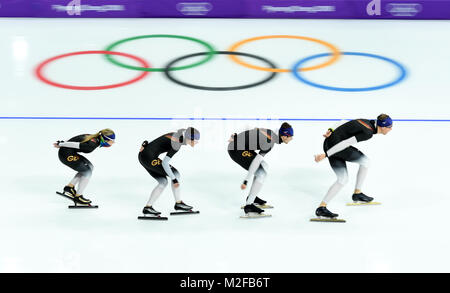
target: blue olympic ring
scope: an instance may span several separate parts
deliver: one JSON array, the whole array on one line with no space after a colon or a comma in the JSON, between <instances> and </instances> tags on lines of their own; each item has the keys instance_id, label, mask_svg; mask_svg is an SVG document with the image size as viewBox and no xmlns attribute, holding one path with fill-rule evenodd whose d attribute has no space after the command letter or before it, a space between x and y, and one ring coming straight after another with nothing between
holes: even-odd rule
<instances>
[{"instance_id":1,"label":"blue olympic ring","mask_svg":"<svg viewBox=\"0 0 450 293\"><path fill-rule=\"evenodd\" d=\"M295 77L302 82L311 86L323 89L330 90L348 92L373 91L393 86L401 82L407 76L407 72L404 66L397 62L391 59L382 56L371 54L366 53L350 52L341 52L341 55L348 55L369 57L382 60L392 64L398 68L400 72L399 77L393 81L382 85L372 87L360 88L344 88L327 86L312 82L304 78L301 74L299 68L305 63L313 59L329 56L332 54L328 53L320 54L308 57L301 60L294 65L292 71Z\"/></svg>"}]
</instances>

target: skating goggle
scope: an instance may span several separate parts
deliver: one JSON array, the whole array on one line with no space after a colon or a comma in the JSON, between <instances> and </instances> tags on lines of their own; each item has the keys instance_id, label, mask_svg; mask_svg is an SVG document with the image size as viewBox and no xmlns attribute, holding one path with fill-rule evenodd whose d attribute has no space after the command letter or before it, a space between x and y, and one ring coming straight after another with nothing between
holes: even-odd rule
<instances>
[{"instance_id":1,"label":"skating goggle","mask_svg":"<svg viewBox=\"0 0 450 293\"><path fill-rule=\"evenodd\" d=\"M242 40L230 46L227 51L217 51L209 44L201 40L187 36L158 34L136 36L117 41L111 44L103 50L73 52L59 55L48 59L39 64L36 69L36 76L43 82L56 87L75 90L99 90L115 88L131 84L140 80L147 76L149 72L162 72L172 82L179 85L199 90L222 91L241 90L261 85L272 80L276 74L287 72L292 73L296 79L307 85L322 89L328 90L349 92L378 90L398 84L406 77L407 73L403 65L392 59L374 54L355 52L342 52L334 45L319 39L304 36L290 35L274 35L260 36ZM96 54L104 55L108 61L120 67L141 72L138 76L128 81L115 84L96 86L75 86L55 82L44 76L44 68L53 61L68 57L87 54ZM375 59L391 64L398 70L399 74L393 81L383 84L369 87L357 88L346 88L330 86L319 84L306 79L305 72L327 67L339 60L341 56L355 56ZM235 86L215 87L193 84L182 81L173 75L173 72L192 68L203 64L209 61L216 55L228 55L231 61L247 68L267 72L268 76L257 82ZM145 60L137 56L121 52L113 51L121 44L148 38L172 38L185 40L199 44L205 48L204 52L185 55L165 63L167 67L159 68L154 68ZM304 58L287 68L279 68L271 61L264 57L237 51L242 47L253 42L268 39L293 39L311 42L325 47L329 52L315 55ZM118 61L117 56L125 57L138 62L141 66L132 66ZM242 61L242 57L253 58L268 65L266 66L258 66ZM187 59L196 57L202 57L202 59L183 66L177 65ZM309 61L317 59L326 59L315 66L305 66Z\"/></svg>"},{"instance_id":2,"label":"skating goggle","mask_svg":"<svg viewBox=\"0 0 450 293\"><path fill-rule=\"evenodd\" d=\"M186 138L192 141L196 141L200 140L200 134L197 134L197 133L193 135L186 136Z\"/></svg>"},{"instance_id":3,"label":"skating goggle","mask_svg":"<svg viewBox=\"0 0 450 293\"><path fill-rule=\"evenodd\" d=\"M115 134L113 134L109 136L108 136L101 134L100 137L100 146L103 147L110 147L111 145L106 142L110 141L114 141L115 139Z\"/></svg>"},{"instance_id":4,"label":"skating goggle","mask_svg":"<svg viewBox=\"0 0 450 293\"><path fill-rule=\"evenodd\" d=\"M192 141L198 141L200 138L200 133L196 130L192 128L191 128L184 130L184 137Z\"/></svg>"},{"instance_id":5,"label":"skating goggle","mask_svg":"<svg viewBox=\"0 0 450 293\"><path fill-rule=\"evenodd\" d=\"M393 122L391 118L389 117L384 120L380 121L381 120L377 120L377 126L379 127L383 127L392 128Z\"/></svg>"},{"instance_id":6,"label":"skating goggle","mask_svg":"<svg viewBox=\"0 0 450 293\"><path fill-rule=\"evenodd\" d=\"M281 136L285 136L290 137L294 135L293 128L288 128L284 129L280 129L279 134Z\"/></svg>"}]
</instances>

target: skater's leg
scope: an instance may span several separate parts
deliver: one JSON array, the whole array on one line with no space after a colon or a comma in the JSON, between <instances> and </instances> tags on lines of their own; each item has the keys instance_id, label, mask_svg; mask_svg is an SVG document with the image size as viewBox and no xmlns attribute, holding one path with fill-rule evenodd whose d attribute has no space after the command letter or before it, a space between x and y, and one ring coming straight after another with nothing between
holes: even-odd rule
<instances>
[{"instance_id":1,"label":"skater's leg","mask_svg":"<svg viewBox=\"0 0 450 293\"><path fill-rule=\"evenodd\" d=\"M187 211L191 211L193 207L184 203L181 199L180 191L180 187L179 184L176 188L172 181L172 184L171 184L173 196L175 200L175 204L174 209L177 210ZM171 166L173 174L174 174L176 179L179 181L180 181L181 175L180 177L180 172L178 172L178 170Z\"/></svg>"},{"instance_id":2,"label":"skater's leg","mask_svg":"<svg viewBox=\"0 0 450 293\"><path fill-rule=\"evenodd\" d=\"M88 171L90 162L84 157L73 151L68 151L60 149L58 155L61 162L65 165L78 172L76 174L72 179L65 187L65 192L67 188L67 191L74 194L75 190L74 190L76 185L79 184L80 180L82 177L83 172Z\"/></svg>"},{"instance_id":3,"label":"skater's leg","mask_svg":"<svg viewBox=\"0 0 450 293\"><path fill-rule=\"evenodd\" d=\"M261 164L255 173L254 179L246 202L247 205L254 203L256 197L259 193L262 188L267 172L266 173L267 164L263 161L262 160Z\"/></svg>"},{"instance_id":4,"label":"skater's leg","mask_svg":"<svg viewBox=\"0 0 450 293\"><path fill-rule=\"evenodd\" d=\"M174 199L176 203L181 203L180 187L175 187L173 183L171 185L172 192L174 196ZM172 166L172 170L174 174L176 177L177 181L180 181L180 172L179 174L178 170L173 167Z\"/></svg>"},{"instance_id":5,"label":"skater's leg","mask_svg":"<svg viewBox=\"0 0 450 293\"><path fill-rule=\"evenodd\" d=\"M82 175L79 171L70 182L70 183L65 186L63 190L63 193L68 196L71 197L75 196L77 192L75 187L79 182L82 177Z\"/></svg>"},{"instance_id":6,"label":"skater's leg","mask_svg":"<svg viewBox=\"0 0 450 293\"><path fill-rule=\"evenodd\" d=\"M353 147L351 156L348 161L359 164L359 169L358 171L354 194L352 196L352 200L355 202L370 202L374 199L362 193L361 189L367 175L369 167L369 160L362 152Z\"/></svg>"},{"instance_id":7,"label":"skater's leg","mask_svg":"<svg viewBox=\"0 0 450 293\"><path fill-rule=\"evenodd\" d=\"M368 158L364 155L361 158L356 161L355 162L359 164L359 169L357 174L357 178L355 188L355 192L353 193L357 194L361 193L361 189L367 175L369 167L370 162Z\"/></svg>"},{"instance_id":8,"label":"skater's leg","mask_svg":"<svg viewBox=\"0 0 450 293\"><path fill-rule=\"evenodd\" d=\"M153 190L147 203L146 207L150 207L154 204L168 184L168 180L164 177L156 177L158 178L154 178L158 181L158 184Z\"/></svg>"},{"instance_id":9,"label":"skater's leg","mask_svg":"<svg viewBox=\"0 0 450 293\"><path fill-rule=\"evenodd\" d=\"M331 157L329 160L331 166L337 177L336 181L329 189L323 200L320 205L322 207L326 207L327 205L336 195L343 187L348 181L348 174L346 164L347 163L343 160L338 159Z\"/></svg>"},{"instance_id":10,"label":"skater's leg","mask_svg":"<svg viewBox=\"0 0 450 293\"><path fill-rule=\"evenodd\" d=\"M79 182L82 176L82 175L79 171L70 182L67 186L74 188Z\"/></svg>"},{"instance_id":11,"label":"skater's leg","mask_svg":"<svg viewBox=\"0 0 450 293\"><path fill-rule=\"evenodd\" d=\"M139 161L150 174L153 177L157 180L160 180L157 178L163 178L167 181L166 177L168 176L168 175L163 168L161 164L151 165L146 163L149 161L155 160L159 160L160 161L159 159L148 159L148 158L144 160L140 154L139 156ZM171 187L174 198L177 203L181 203L180 191L180 187L175 187L173 183L171 183ZM180 181L180 174L177 169L172 166L170 166L171 169L177 180ZM168 184L166 183L164 187Z\"/></svg>"},{"instance_id":12,"label":"skater's leg","mask_svg":"<svg viewBox=\"0 0 450 293\"><path fill-rule=\"evenodd\" d=\"M92 164L86 159L84 163L85 163L85 170L81 172L80 171L81 176L79 180L78 188L77 193L79 195L83 195L84 191L88 184L92 175L93 170L94 168Z\"/></svg>"},{"instance_id":13,"label":"skater's leg","mask_svg":"<svg viewBox=\"0 0 450 293\"><path fill-rule=\"evenodd\" d=\"M175 202L174 209L177 210L187 211L191 211L193 207L184 203L181 199L180 191L180 187L175 187L175 183L174 185L172 182L171 187L174 196ZM180 181L181 176L177 169L171 166L173 174L174 174L178 182L179 181Z\"/></svg>"},{"instance_id":14,"label":"skater's leg","mask_svg":"<svg viewBox=\"0 0 450 293\"><path fill-rule=\"evenodd\" d=\"M345 152L345 154L341 155L340 158L352 163L356 163L359 164L359 169L357 175L355 188L355 192L353 193L357 194L361 193L361 188L364 182L367 175L370 162L370 161L367 156L364 155L361 151L354 147L349 147Z\"/></svg>"},{"instance_id":15,"label":"skater's leg","mask_svg":"<svg viewBox=\"0 0 450 293\"><path fill-rule=\"evenodd\" d=\"M85 172L83 173L81 179L80 177L77 193L79 195L83 195L84 191L88 184L92 175L92 171L90 172Z\"/></svg>"},{"instance_id":16,"label":"skater's leg","mask_svg":"<svg viewBox=\"0 0 450 293\"><path fill-rule=\"evenodd\" d=\"M147 202L146 208L151 207L157 200L164 190L168 184L167 175L163 169L161 165L161 161L159 158L149 157L145 157L141 151L138 156L139 161L141 164L151 176L157 180L158 184L152 191L148 201ZM152 164L151 162L157 162L156 164Z\"/></svg>"}]
</instances>

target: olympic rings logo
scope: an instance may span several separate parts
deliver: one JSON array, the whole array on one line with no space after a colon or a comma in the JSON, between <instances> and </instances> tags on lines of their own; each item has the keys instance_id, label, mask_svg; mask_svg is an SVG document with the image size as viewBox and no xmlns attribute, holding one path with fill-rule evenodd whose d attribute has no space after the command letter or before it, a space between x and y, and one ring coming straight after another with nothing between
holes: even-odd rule
<instances>
[{"instance_id":1,"label":"olympic rings logo","mask_svg":"<svg viewBox=\"0 0 450 293\"><path fill-rule=\"evenodd\" d=\"M156 160L152 160L151 164L152 166L156 166L161 164L161 160L159 159L154 159Z\"/></svg>"},{"instance_id":2,"label":"olympic rings logo","mask_svg":"<svg viewBox=\"0 0 450 293\"><path fill-rule=\"evenodd\" d=\"M99 90L115 88L128 85L139 81L146 77L150 72L163 72L169 80L179 85L194 89L216 91L224 91L245 89L257 86L266 83L274 78L276 74L289 72L293 74L295 78L305 84L318 88L327 90L351 92L370 91L377 90L393 86L399 83L405 79L407 75L405 67L398 62L392 59L378 55L366 53L354 52L342 52L335 46L325 41L309 37L290 35L272 35L255 37L239 41L231 46L228 51L217 51L209 44L202 40L186 36L174 35L157 34L155 35L147 35L132 37L117 41L108 46L105 50L99 51L82 51L69 53L56 56L48 59L39 64L35 71L36 76L43 82L56 87L75 90ZM115 84L100 86L77 86L61 84L50 80L44 74L44 68L50 63L59 59L77 55L84 55L87 54L98 54L105 55L106 59L113 64L126 69L143 72L131 80ZM321 69L333 65L343 56L356 56L372 58L389 63L397 69L398 75L393 81L380 85L362 88L346 88L322 85L308 80L303 76L303 72ZM268 72L268 76L262 80L254 83L243 85L228 87L210 87L192 84L181 81L175 78L172 73L174 71L184 70L199 66L211 60L216 55L229 55L230 60L240 65L251 69ZM147 61L139 57L124 53L115 51L116 47L124 43L147 38L172 38L185 40L197 43L204 47L207 51L183 56L171 61L163 68L152 68ZM300 60L291 68L282 69L277 67L273 62L263 57L247 53L236 51L246 44L257 41L269 39L281 39L296 39L315 43L325 47L330 51L329 53L314 55ZM123 64L112 57L115 56L120 56L135 60L141 65L140 67ZM267 67L258 66L247 63L241 60L240 56L248 57L259 60L267 64ZM179 62L186 59L192 58L198 56L204 56L200 61L184 66L174 66ZM304 66L308 61L326 57L326 61L314 66L308 67Z\"/></svg>"},{"instance_id":3,"label":"olympic rings logo","mask_svg":"<svg viewBox=\"0 0 450 293\"><path fill-rule=\"evenodd\" d=\"M69 156L68 158L67 156L67 161L69 161L70 162L79 160L79 156Z\"/></svg>"},{"instance_id":4,"label":"olympic rings logo","mask_svg":"<svg viewBox=\"0 0 450 293\"><path fill-rule=\"evenodd\" d=\"M254 155L248 151L243 151L242 154L243 157L251 157Z\"/></svg>"}]
</instances>

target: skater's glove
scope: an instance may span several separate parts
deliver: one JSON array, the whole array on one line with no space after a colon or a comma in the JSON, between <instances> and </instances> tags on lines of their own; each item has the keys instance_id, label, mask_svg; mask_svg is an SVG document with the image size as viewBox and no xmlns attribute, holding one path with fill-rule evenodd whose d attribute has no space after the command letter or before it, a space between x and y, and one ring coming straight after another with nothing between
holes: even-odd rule
<instances>
[{"instance_id":1,"label":"skater's glove","mask_svg":"<svg viewBox=\"0 0 450 293\"><path fill-rule=\"evenodd\" d=\"M142 147L144 147L148 145L148 141L146 140L142 143Z\"/></svg>"},{"instance_id":2,"label":"skater's glove","mask_svg":"<svg viewBox=\"0 0 450 293\"><path fill-rule=\"evenodd\" d=\"M323 137L327 138L330 137L334 130L331 128L330 127L324 135L323 133Z\"/></svg>"},{"instance_id":3,"label":"skater's glove","mask_svg":"<svg viewBox=\"0 0 450 293\"><path fill-rule=\"evenodd\" d=\"M229 142L233 142L234 141L236 136L237 136L237 133L233 133L230 137L231 138L227 141Z\"/></svg>"},{"instance_id":4,"label":"skater's glove","mask_svg":"<svg viewBox=\"0 0 450 293\"><path fill-rule=\"evenodd\" d=\"M172 180L172 183L175 184L179 183L177 179L176 178Z\"/></svg>"},{"instance_id":5,"label":"skater's glove","mask_svg":"<svg viewBox=\"0 0 450 293\"><path fill-rule=\"evenodd\" d=\"M58 145L62 142L60 141L55 141L57 142L53 143L53 146L56 148L60 148L60 145Z\"/></svg>"}]
</instances>

